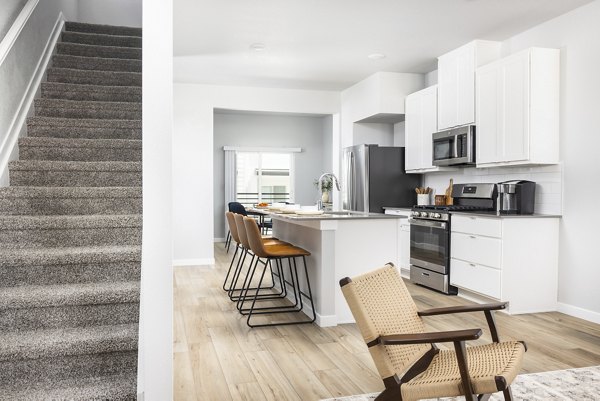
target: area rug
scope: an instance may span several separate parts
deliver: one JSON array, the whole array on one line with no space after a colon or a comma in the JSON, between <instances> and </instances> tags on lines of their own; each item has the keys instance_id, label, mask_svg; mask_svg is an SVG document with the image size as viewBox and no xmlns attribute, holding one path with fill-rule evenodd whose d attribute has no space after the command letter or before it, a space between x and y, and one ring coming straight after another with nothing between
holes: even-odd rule
<instances>
[{"instance_id":1,"label":"area rug","mask_svg":"<svg viewBox=\"0 0 600 401\"><path fill-rule=\"evenodd\" d=\"M557 400L566 401L600 401L600 365L591 367L527 374L519 375L511 387L513 395L516 400L537 401ZM328 399L322 401L374 401L378 393ZM504 401L502 393L496 393L489 399L493 401ZM464 400L464 396L456 398L441 398L437 401L457 401Z\"/></svg>"}]
</instances>

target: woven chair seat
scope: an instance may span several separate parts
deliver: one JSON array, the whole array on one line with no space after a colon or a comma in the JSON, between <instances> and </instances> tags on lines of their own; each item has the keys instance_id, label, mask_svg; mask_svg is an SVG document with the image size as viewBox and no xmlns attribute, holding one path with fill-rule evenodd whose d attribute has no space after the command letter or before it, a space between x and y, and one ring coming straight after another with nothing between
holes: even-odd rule
<instances>
[{"instance_id":1,"label":"woven chair seat","mask_svg":"<svg viewBox=\"0 0 600 401\"><path fill-rule=\"evenodd\" d=\"M525 352L524 346L519 342L501 342L477 346L467 347L467 361L473 389L478 394L487 394L499 391L496 383L497 377L503 377L509 385L517 375ZM408 401L431 398L458 396L464 394L458 364L454 350L440 350L431 363L427 370L409 382L401 386L402 397L403 401Z\"/></svg>"}]
</instances>

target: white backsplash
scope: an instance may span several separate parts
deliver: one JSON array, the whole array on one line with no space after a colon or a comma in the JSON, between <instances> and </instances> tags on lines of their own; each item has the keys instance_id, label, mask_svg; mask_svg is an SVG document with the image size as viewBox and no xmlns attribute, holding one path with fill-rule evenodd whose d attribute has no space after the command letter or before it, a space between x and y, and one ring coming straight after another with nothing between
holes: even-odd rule
<instances>
[{"instance_id":1,"label":"white backsplash","mask_svg":"<svg viewBox=\"0 0 600 401\"><path fill-rule=\"evenodd\" d=\"M496 183L509 180L527 180L536 182L536 189L535 212L545 214L562 214L562 165L528 167L471 168L462 168L455 171L430 173L425 175L424 186L428 186L434 189L431 201L433 204L435 194L444 194L447 187L448 187L450 178L453 178L455 184L462 183Z\"/></svg>"}]
</instances>

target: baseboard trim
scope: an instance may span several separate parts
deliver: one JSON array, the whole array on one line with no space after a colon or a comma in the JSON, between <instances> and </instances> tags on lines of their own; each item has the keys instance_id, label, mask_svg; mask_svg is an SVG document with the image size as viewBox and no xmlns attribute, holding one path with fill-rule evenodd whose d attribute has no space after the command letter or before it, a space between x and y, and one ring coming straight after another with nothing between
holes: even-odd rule
<instances>
[{"instance_id":1,"label":"baseboard trim","mask_svg":"<svg viewBox=\"0 0 600 401\"><path fill-rule=\"evenodd\" d=\"M215 259L213 258L201 258L197 259L174 259L172 263L173 267L192 266L201 266L214 265L215 263Z\"/></svg>"},{"instance_id":2,"label":"baseboard trim","mask_svg":"<svg viewBox=\"0 0 600 401\"><path fill-rule=\"evenodd\" d=\"M335 315L321 315L317 313L316 315L316 319L315 323L320 327L333 327L339 325L337 324L342 324L345 322L338 322L337 316ZM348 323L352 323L354 322L350 322ZM303 310L304 312L304 307Z\"/></svg>"},{"instance_id":3,"label":"baseboard trim","mask_svg":"<svg viewBox=\"0 0 600 401\"><path fill-rule=\"evenodd\" d=\"M0 177L4 177L7 173L8 164L14 152L14 150L27 118L38 90L44 77L55 47L59 39L65 23L64 14L60 12L50 36L46 44L32 76L28 84L24 95L17 109L17 112L9 126L5 140L0 146ZM28 7L32 2L30 1L27 5ZM38 5L36 0L35 5Z\"/></svg>"},{"instance_id":4,"label":"baseboard trim","mask_svg":"<svg viewBox=\"0 0 600 401\"><path fill-rule=\"evenodd\" d=\"M598 324L600 324L600 313L586 309L571 305L558 302L558 311L567 315L578 318Z\"/></svg>"}]
</instances>

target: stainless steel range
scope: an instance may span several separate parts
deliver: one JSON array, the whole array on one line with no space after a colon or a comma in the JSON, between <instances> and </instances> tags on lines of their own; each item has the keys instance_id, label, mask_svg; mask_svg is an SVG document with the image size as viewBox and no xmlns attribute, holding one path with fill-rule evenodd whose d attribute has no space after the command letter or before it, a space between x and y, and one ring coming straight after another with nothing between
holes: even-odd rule
<instances>
[{"instance_id":1,"label":"stainless steel range","mask_svg":"<svg viewBox=\"0 0 600 401\"><path fill-rule=\"evenodd\" d=\"M413 207L410 222L410 278L412 282L419 284L450 295L457 295L457 288L450 284L450 237L451 213L456 211L467 212L495 211L497 194L496 184L457 184L453 186L452 195L455 205L438 206L430 205Z\"/></svg>"}]
</instances>

